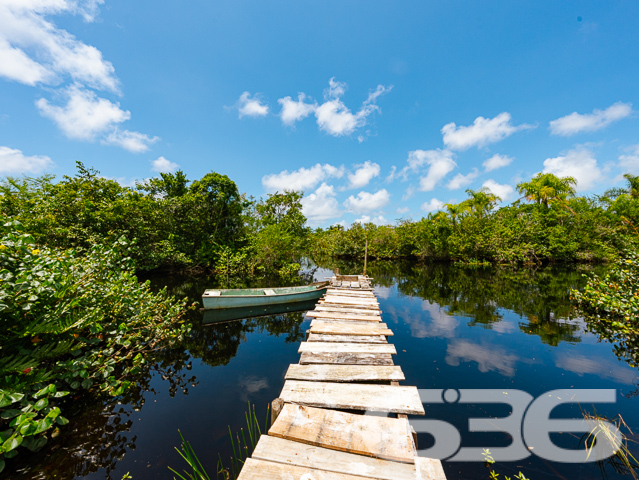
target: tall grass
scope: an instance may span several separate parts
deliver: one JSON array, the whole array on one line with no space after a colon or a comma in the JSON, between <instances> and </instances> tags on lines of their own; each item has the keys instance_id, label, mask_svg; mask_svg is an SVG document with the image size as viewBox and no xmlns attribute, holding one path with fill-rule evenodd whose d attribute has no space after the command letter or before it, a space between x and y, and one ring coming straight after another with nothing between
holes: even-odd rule
<instances>
[{"instance_id":1,"label":"tall grass","mask_svg":"<svg viewBox=\"0 0 639 480\"><path fill-rule=\"evenodd\" d=\"M248 402L248 410L245 414L246 432L243 427L234 436L230 426L228 427L232 450L232 455L229 459L229 466L227 467L219 452L216 468L216 480L236 480L247 458L249 458L256 446L262 433L267 431L270 411L270 405L268 405L263 431L260 427L260 423L255 412L255 406ZM190 468L183 470L182 474L170 467L169 469L182 480L212 480L202 465L190 443L183 438L181 432L179 432L182 442L179 448L175 448Z\"/></svg>"}]
</instances>

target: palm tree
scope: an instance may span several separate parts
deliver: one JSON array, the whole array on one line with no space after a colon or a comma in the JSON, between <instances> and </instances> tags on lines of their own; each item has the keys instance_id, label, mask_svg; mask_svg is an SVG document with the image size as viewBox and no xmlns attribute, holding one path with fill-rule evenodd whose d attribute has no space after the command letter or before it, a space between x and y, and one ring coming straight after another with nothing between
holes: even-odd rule
<instances>
[{"instance_id":1,"label":"palm tree","mask_svg":"<svg viewBox=\"0 0 639 480\"><path fill-rule=\"evenodd\" d=\"M466 192L469 196L469 199L464 203L468 202L469 207L481 218L491 210L492 210L498 201L502 201L500 197L492 193L488 188L484 187L476 191L467 188Z\"/></svg>"},{"instance_id":2,"label":"palm tree","mask_svg":"<svg viewBox=\"0 0 639 480\"><path fill-rule=\"evenodd\" d=\"M527 200L542 204L547 208L552 201L563 200L576 194L575 186L577 185L577 180L573 177L569 176L563 177L558 177L551 173L539 173L528 182L523 182L517 185L517 189L519 193L524 195Z\"/></svg>"},{"instance_id":3,"label":"palm tree","mask_svg":"<svg viewBox=\"0 0 639 480\"><path fill-rule=\"evenodd\" d=\"M639 176L628 173L623 175L628 182L627 192L634 198L639 197Z\"/></svg>"}]
</instances>

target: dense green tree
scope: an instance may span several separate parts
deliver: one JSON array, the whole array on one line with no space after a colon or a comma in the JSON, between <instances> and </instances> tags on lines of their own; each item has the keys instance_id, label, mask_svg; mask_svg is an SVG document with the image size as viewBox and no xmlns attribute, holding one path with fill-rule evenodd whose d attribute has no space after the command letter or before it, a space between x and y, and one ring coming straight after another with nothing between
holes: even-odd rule
<instances>
[{"instance_id":1,"label":"dense green tree","mask_svg":"<svg viewBox=\"0 0 639 480\"><path fill-rule=\"evenodd\" d=\"M562 177L558 177L550 173L539 173L528 182L522 182L517 185L518 192L524 195L527 200L542 204L547 208L552 201L565 200L567 197L574 196L576 192L574 187L576 186L577 182L575 178L570 176Z\"/></svg>"}]
</instances>

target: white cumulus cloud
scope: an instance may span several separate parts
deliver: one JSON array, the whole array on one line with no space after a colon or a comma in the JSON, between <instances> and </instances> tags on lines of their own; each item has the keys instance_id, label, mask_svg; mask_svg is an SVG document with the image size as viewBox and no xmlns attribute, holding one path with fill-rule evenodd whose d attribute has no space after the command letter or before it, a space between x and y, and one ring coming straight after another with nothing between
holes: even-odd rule
<instances>
[{"instance_id":1,"label":"white cumulus cloud","mask_svg":"<svg viewBox=\"0 0 639 480\"><path fill-rule=\"evenodd\" d=\"M451 190L459 189L470 185L479 174L479 172L475 167L471 172L466 175L460 173L455 176L449 183L447 187Z\"/></svg>"},{"instance_id":2,"label":"white cumulus cloud","mask_svg":"<svg viewBox=\"0 0 639 480\"><path fill-rule=\"evenodd\" d=\"M121 131L117 128L110 133L102 140L102 144L119 146L133 153L140 153L148 151L151 145L159 140L158 136L151 137L145 134L138 132L126 130Z\"/></svg>"},{"instance_id":3,"label":"white cumulus cloud","mask_svg":"<svg viewBox=\"0 0 639 480\"><path fill-rule=\"evenodd\" d=\"M366 125L369 116L376 112L381 112L380 108L375 103L379 96L390 91L393 87L378 86L375 91L371 92L358 111L354 113L345 105L341 99L345 92L347 87L345 83L336 81L332 77L329 81L329 87L325 92L325 102L315 108L315 115L319 129L329 134L335 136L339 136L350 135L357 129Z\"/></svg>"},{"instance_id":4,"label":"white cumulus cloud","mask_svg":"<svg viewBox=\"0 0 639 480\"><path fill-rule=\"evenodd\" d=\"M35 174L39 173L54 166L54 164L49 157L40 155L28 156L24 155L22 151L17 149L13 149L5 146L0 146L0 174L4 175L27 174L25 173Z\"/></svg>"},{"instance_id":5,"label":"white cumulus cloud","mask_svg":"<svg viewBox=\"0 0 639 480\"><path fill-rule=\"evenodd\" d=\"M456 167L456 162L453 160L454 154L449 150L434 149L436 150L416 150L410 152L407 160L407 166L403 168L399 175L406 180L408 172L420 172L424 166L429 166L425 176L420 177L420 191L432 191L440 181L450 172Z\"/></svg>"},{"instance_id":6,"label":"white cumulus cloud","mask_svg":"<svg viewBox=\"0 0 639 480\"><path fill-rule=\"evenodd\" d=\"M361 217L354 220L354 223L359 223L363 225L368 223L372 223L379 226L380 225L387 225L389 222L381 215L374 217L373 217L366 215L362 215Z\"/></svg>"},{"instance_id":7,"label":"white cumulus cloud","mask_svg":"<svg viewBox=\"0 0 639 480\"><path fill-rule=\"evenodd\" d=\"M151 161L152 166L151 170L154 171L164 173L171 173L175 171L179 168L179 165L175 163L170 161L161 155L158 159Z\"/></svg>"},{"instance_id":8,"label":"white cumulus cloud","mask_svg":"<svg viewBox=\"0 0 639 480\"><path fill-rule=\"evenodd\" d=\"M421 205L421 209L426 212L431 212L438 211L443 209L445 204L441 201L436 198L432 198L429 202L426 202Z\"/></svg>"},{"instance_id":9,"label":"white cumulus cloud","mask_svg":"<svg viewBox=\"0 0 639 480\"><path fill-rule=\"evenodd\" d=\"M581 146L568 151L565 155L553 158L549 158L544 161L544 168L543 173L551 173L559 177L572 176L577 180L576 190L588 190L593 187L597 181L601 179L602 173L597 164L597 161L590 150Z\"/></svg>"},{"instance_id":10,"label":"white cumulus cloud","mask_svg":"<svg viewBox=\"0 0 639 480\"><path fill-rule=\"evenodd\" d=\"M271 174L267 175L262 178L262 184L267 191L279 191L288 190L305 191L314 187L324 180L332 177L339 178L343 176L344 170L343 166L335 167L329 164L323 165L319 163L309 168L302 167L297 170L291 172L285 170L277 174Z\"/></svg>"},{"instance_id":11,"label":"white cumulus cloud","mask_svg":"<svg viewBox=\"0 0 639 480\"><path fill-rule=\"evenodd\" d=\"M336 197L336 193L333 186L322 183L314 192L302 198L301 202L303 214L307 217L309 224L313 226L317 226L324 222L342 215Z\"/></svg>"},{"instance_id":12,"label":"white cumulus cloud","mask_svg":"<svg viewBox=\"0 0 639 480\"><path fill-rule=\"evenodd\" d=\"M268 105L262 103L262 100L256 96L251 97L251 95L247 90L240 95L237 104L239 119L245 116L252 117L256 117L267 116L269 109Z\"/></svg>"},{"instance_id":13,"label":"white cumulus cloud","mask_svg":"<svg viewBox=\"0 0 639 480\"><path fill-rule=\"evenodd\" d=\"M491 119L489 118L478 117L474 120L473 124L469 126L458 126L453 122L446 124L441 130L443 137L443 141L447 148L454 150L465 150L474 146L480 147L500 141L516 132L520 130L531 128L531 126L524 124L517 126L511 125L511 115L507 112L503 112Z\"/></svg>"},{"instance_id":14,"label":"white cumulus cloud","mask_svg":"<svg viewBox=\"0 0 639 480\"><path fill-rule=\"evenodd\" d=\"M56 85L67 79L90 87L119 93L119 84L113 65L104 59L101 52L96 48L79 41L76 37L65 30L59 28L47 18L53 15L66 14L79 14L87 21L92 21L98 12L98 6L103 0L5 0L0 3L0 76L32 86L39 83L51 85Z\"/></svg>"},{"instance_id":15,"label":"white cumulus cloud","mask_svg":"<svg viewBox=\"0 0 639 480\"><path fill-rule=\"evenodd\" d=\"M352 195L347 198L344 202L344 205L350 210L358 214L367 213L372 211L381 209L389 203L390 199L390 194L386 189L382 189L374 193L371 193L363 191L359 192L356 197Z\"/></svg>"},{"instance_id":16,"label":"white cumulus cloud","mask_svg":"<svg viewBox=\"0 0 639 480\"><path fill-rule=\"evenodd\" d=\"M593 132L604 128L614 122L632 115L632 103L626 103L618 102L603 110L596 109L590 114L580 114L575 112L550 122L550 129L552 134L557 135L568 136L583 132Z\"/></svg>"},{"instance_id":17,"label":"white cumulus cloud","mask_svg":"<svg viewBox=\"0 0 639 480\"><path fill-rule=\"evenodd\" d=\"M379 175L381 170L379 165L376 163L367 161L363 164L355 165L357 168L354 172L347 175L349 182L348 188L361 188L367 185L375 177Z\"/></svg>"},{"instance_id":18,"label":"white cumulus cloud","mask_svg":"<svg viewBox=\"0 0 639 480\"><path fill-rule=\"evenodd\" d=\"M508 156L496 154L491 157L483 162L483 166L486 172L492 171L509 165L513 160L513 158Z\"/></svg>"},{"instance_id":19,"label":"white cumulus cloud","mask_svg":"<svg viewBox=\"0 0 639 480\"><path fill-rule=\"evenodd\" d=\"M82 89L76 86L71 86L62 93L67 101L66 105L60 106L52 104L42 97L36 101L36 105L42 115L54 121L68 138L83 140L93 140L96 136L114 128L118 124L130 119L131 115L129 111L122 110L119 104L97 96L93 91Z\"/></svg>"},{"instance_id":20,"label":"white cumulus cloud","mask_svg":"<svg viewBox=\"0 0 639 480\"><path fill-rule=\"evenodd\" d=\"M495 195L497 195L501 200L503 202L507 201L512 195L514 192L514 188L507 184L500 184L493 180L489 179L483 183L482 187L487 189Z\"/></svg>"},{"instance_id":21,"label":"white cumulus cloud","mask_svg":"<svg viewBox=\"0 0 639 480\"><path fill-rule=\"evenodd\" d=\"M314 112L317 107L317 103L305 103L306 95L303 93L299 93L297 102L293 100L290 96L278 99L278 103L282 106L281 111L279 115L282 123L288 126L293 126L298 121L302 120Z\"/></svg>"}]
</instances>

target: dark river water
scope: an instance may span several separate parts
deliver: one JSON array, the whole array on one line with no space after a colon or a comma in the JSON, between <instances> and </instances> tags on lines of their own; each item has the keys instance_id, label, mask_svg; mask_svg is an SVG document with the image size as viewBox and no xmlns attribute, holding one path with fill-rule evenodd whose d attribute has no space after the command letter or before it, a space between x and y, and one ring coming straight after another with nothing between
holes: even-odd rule
<instances>
[{"instance_id":1,"label":"dark river water","mask_svg":"<svg viewBox=\"0 0 639 480\"><path fill-rule=\"evenodd\" d=\"M569 288L583 286L585 269L546 268L508 270L489 267L466 268L443 265L426 266L413 263L372 262L368 267L383 314L383 319L396 334L388 340L398 348L394 363L402 367L407 380L401 383L424 389L521 389L536 398L553 389L615 389L616 403L596 405L597 413L611 418L620 414L629 427L639 429L638 371L629 364L622 350L615 353L613 345L586 331L587 323L577 315L569 303ZM59 438L27 463L19 463L19 471L7 472L8 478L120 479L128 472L133 479L173 478L168 466L181 470L184 464L174 448L180 444L179 431L190 442L213 479L218 455L230 457L229 425L234 431L245 425L244 417L248 402L255 405L258 416L265 417L267 404L280 394L288 364L299 362L298 346L311 322L301 313L286 313L196 327L184 347L165 354L140 382L139 389L127 397L99 403L78 403L72 407L75 413ZM474 417L506 416L511 411L502 404L454 404L426 405L427 417L446 421L460 430L462 446L495 448L508 445L511 440L506 434L469 432L468 419ZM547 461L534 454L517 462L498 462L494 468L504 476L513 476L520 470L531 480L550 478L602 478L601 467L609 478L632 478L618 473L610 463L567 464ZM198 301L204 289L216 286L211 279L161 276L150 278L155 289L165 286L176 295ZM489 470L480 462L443 462L449 479L489 479ZM579 434L553 434L557 444L575 448L579 441ZM560 416L579 418L579 406L559 409ZM360 272L362 265L337 263L343 273ZM432 446L431 435L419 434L419 448ZM317 279L323 279L330 270L312 270ZM190 314L198 323L203 315L196 310ZM592 405L580 405L583 410L592 412Z\"/></svg>"}]
</instances>

